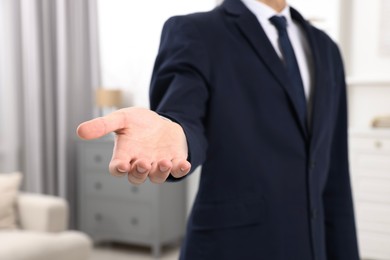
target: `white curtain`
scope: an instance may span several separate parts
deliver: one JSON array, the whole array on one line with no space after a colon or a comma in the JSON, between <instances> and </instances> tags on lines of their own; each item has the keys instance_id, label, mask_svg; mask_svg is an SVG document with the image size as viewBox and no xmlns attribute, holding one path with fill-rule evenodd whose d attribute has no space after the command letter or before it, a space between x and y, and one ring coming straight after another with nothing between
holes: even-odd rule
<instances>
[{"instance_id":1,"label":"white curtain","mask_svg":"<svg viewBox=\"0 0 390 260\"><path fill-rule=\"evenodd\" d=\"M76 152L77 138L75 132L77 124L94 116L93 107L93 89L99 86L99 71L96 0L0 0L0 32L3 37L1 44L0 88L2 101L7 102L0 107L2 123L0 158L0 171L21 170L24 174L24 190L34 192L58 195L67 199L70 203L72 208L76 210Z\"/></svg>"}]
</instances>

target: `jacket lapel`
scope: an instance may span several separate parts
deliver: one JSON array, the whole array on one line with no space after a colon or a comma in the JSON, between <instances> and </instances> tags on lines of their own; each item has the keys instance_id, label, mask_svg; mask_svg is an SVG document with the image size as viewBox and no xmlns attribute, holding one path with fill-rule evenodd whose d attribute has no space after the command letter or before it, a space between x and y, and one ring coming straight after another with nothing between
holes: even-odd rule
<instances>
[{"instance_id":1,"label":"jacket lapel","mask_svg":"<svg viewBox=\"0 0 390 260\"><path fill-rule=\"evenodd\" d=\"M307 139L308 133L307 124L300 119L298 112L298 100L296 99L288 80L284 65L277 54L260 24L257 19L244 5L240 0L225 0L223 5L225 9L230 15L235 16L235 21L240 31L260 58L264 63L275 78L278 81L285 91L291 102L296 119L299 124L303 134Z\"/></svg>"},{"instance_id":2,"label":"jacket lapel","mask_svg":"<svg viewBox=\"0 0 390 260\"><path fill-rule=\"evenodd\" d=\"M327 60L326 54L324 54L324 47L322 47L322 43L316 36L312 27L295 9L291 8L291 12L293 19L297 20L302 25L309 43L314 67L312 78L312 104L310 138L310 144L311 150L315 149L321 140L321 130L326 129L325 124L327 124L327 110L328 112L331 99L330 94L331 92L329 88L329 80L326 76L329 72L326 66L322 63Z\"/></svg>"}]
</instances>

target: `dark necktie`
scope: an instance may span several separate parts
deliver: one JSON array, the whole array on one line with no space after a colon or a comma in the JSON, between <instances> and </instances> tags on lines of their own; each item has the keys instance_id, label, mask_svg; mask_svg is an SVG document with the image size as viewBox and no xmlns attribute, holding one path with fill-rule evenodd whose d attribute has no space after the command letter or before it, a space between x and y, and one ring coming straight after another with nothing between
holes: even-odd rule
<instances>
[{"instance_id":1,"label":"dark necktie","mask_svg":"<svg viewBox=\"0 0 390 260\"><path fill-rule=\"evenodd\" d=\"M307 125L307 106L306 101L303 84L297 60L291 43L287 31L287 19L283 16L274 16L269 19L272 24L277 28L279 37L278 39L280 48L283 55L284 64L286 68L289 80L294 91L295 97L294 97L297 104L297 107L300 119Z\"/></svg>"}]
</instances>

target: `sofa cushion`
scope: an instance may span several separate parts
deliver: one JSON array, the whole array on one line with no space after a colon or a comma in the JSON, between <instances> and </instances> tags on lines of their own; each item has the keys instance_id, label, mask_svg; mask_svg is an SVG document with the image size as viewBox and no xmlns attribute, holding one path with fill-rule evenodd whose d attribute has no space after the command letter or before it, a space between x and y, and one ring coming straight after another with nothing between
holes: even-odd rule
<instances>
[{"instance_id":1,"label":"sofa cushion","mask_svg":"<svg viewBox=\"0 0 390 260\"><path fill-rule=\"evenodd\" d=\"M92 247L92 241L84 234L77 231L67 231L59 233L49 233L33 231L17 230L4 230L0 232L0 259L25 260L85 260L89 259L90 252Z\"/></svg>"},{"instance_id":2,"label":"sofa cushion","mask_svg":"<svg viewBox=\"0 0 390 260\"><path fill-rule=\"evenodd\" d=\"M0 196L1 200L0 201L0 230L5 229L16 229L15 205L18 192L22 177L22 175L18 172L13 173L8 173L0 174Z\"/></svg>"}]
</instances>

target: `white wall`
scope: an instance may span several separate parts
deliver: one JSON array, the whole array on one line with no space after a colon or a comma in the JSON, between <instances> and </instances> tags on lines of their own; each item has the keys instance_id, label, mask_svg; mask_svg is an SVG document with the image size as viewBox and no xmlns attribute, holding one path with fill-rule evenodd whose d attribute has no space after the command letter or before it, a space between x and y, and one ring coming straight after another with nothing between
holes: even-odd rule
<instances>
[{"instance_id":1,"label":"white wall","mask_svg":"<svg viewBox=\"0 0 390 260\"><path fill-rule=\"evenodd\" d=\"M345 34L348 38L344 47L345 56L347 57L346 62L348 70L349 86L348 90L349 94L349 119L350 127L355 128L367 128L371 126L372 119L376 116L381 115L390 115L390 55L384 55L381 51L380 47L381 38L385 32L389 32L390 28L384 28L381 22L384 14L388 17L390 10L390 5L386 4L389 9L384 10L386 0L374 0L370 1L362 0L349 0L349 6L344 10L352 12L345 15L349 17L349 21L345 21L347 24Z\"/></svg>"},{"instance_id":2,"label":"white wall","mask_svg":"<svg viewBox=\"0 0 390 260\"><path fill-rule=\"evenodd\" d=\"M145 1L113 0L98 0L100 31L102 86L112 88L122 88L125 92L125 106L133 105L147 107L149 103L148 100L148 92L151 74L154 62L158 49L161 32L163 24L170 16L208 10L212 9L215 5L215 0L173 0L157 1L159 0Z\"/></svg>"},{"instance_id":3,"label":"white wall","mask_svg":"<svg viewBox=\"0 0 390 260\"><path fill-rule=\"evenodd\" d=\"M365 0L354 0L352 7L353 16L352 14L351 34L350 53L351 57L350 62L350 76L362 78L381 78L386 77L390 80L390 55L384 56L380 50L380 40L385 31L390 29L382 27L381 20L386 13L388 17L390 13L390 9L384 10L386 0L373 0L369 1Z\"/></svg>"}]
</instances>

